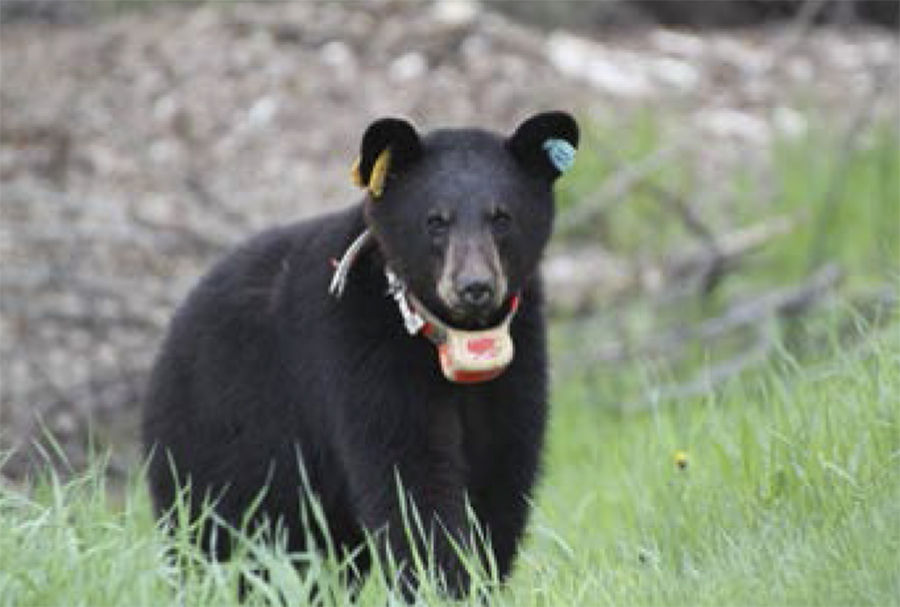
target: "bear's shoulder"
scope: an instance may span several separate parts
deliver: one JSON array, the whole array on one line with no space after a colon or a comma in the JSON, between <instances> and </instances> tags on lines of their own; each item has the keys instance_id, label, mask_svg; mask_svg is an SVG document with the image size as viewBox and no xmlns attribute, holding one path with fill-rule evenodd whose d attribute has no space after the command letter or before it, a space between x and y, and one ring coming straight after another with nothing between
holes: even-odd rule
<instances>
[{"instance_id":1,"label":"bear's shoulder","mask_svg":"<svg viewBox=\"0 0 900 607\"><path fill-rule=\"evenodd\" d=\"M253 236L226 253L200 281L189 295L177 316L221 324L227 321L256 324L277 316L279 306L283 304L287 291L309 294L303 297L310 303L328 298L327 288L333 272L333 260L339 257L364 227L361 208L351 207L327 214L268 229Z\"/></svg>"}]
</instances>

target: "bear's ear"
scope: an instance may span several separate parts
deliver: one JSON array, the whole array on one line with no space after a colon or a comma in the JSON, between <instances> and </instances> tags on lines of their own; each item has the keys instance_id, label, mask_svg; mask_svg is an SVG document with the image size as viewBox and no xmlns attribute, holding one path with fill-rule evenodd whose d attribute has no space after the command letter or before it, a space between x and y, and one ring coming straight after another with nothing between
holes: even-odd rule
<instances>
[{"instance_id":1,"label":"bear's ear","mask_svg":"<svg viewBox=\"0 0 900 607\"><path fill-rule=\"evenodd\" d=\"M421 143L415 128L407 121L397 118L382 118L370 124L363 136L360 148L360 155L353 169L353 179L356 184L369 190L374 198L381 195L388 174L394 174L418 159L421 154Z\"/></svg>"},{"instance_id":2,"label":"bear's ear","mask_svg":"<svg viewBox=\"0 0 900 607\"><path fill-rule=\"evenodd\" d=\"M572 165L579 140L579 128L572 116L564 112L555 111L537 114L521 123L507 142L508 148L513 155L527 170L553 181Z\"/></svg>"}]
</instances>

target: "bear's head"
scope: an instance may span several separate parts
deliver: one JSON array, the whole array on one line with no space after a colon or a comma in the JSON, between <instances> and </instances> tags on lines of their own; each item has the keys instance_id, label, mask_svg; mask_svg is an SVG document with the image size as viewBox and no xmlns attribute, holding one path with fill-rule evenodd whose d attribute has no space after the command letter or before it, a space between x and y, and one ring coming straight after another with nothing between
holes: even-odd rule
<instances>
[{"instance_id":1,"label":"bear's head","mask_svg":"<svg viewBox=\"0 0 900 607\"><path fill-rule=\"evenodd\" d=\"M508 137L476 129L443 129L421 136L409 122L392 117L375 121L364 133L356 172L359 182L370 190L365 203L366 221L390 267L423 304L449 324L466 330L495 325L508 312L510 299L523 289L533 276L552 229L554 212L553 183L570 163L579 138L578 126L569 114L549 111L527 119Z\"/></svg>"}]
</instances>

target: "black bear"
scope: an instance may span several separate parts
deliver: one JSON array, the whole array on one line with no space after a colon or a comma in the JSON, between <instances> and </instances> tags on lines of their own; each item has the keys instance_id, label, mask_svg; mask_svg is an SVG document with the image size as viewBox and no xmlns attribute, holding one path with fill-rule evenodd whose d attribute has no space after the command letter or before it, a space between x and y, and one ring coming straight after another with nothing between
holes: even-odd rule
<instances>
[{"instance_id":1,"label":"black bear","mask_svg":"<svg viewBox=\"0 0 900 607\"><path fill-rule=\"evenodd\" d=\"M553 182L572 163L579 138L577 123L565 112L546 112L527 119L508 137L477 129L443 129L421 136L409 122L393 118L379 119L366 129L354 175L367 192L361 203L339 212L267 231L232 252L201 281L175 315L149 381L142 435L149 458L149 485L156 513L162 517L177 500L180 487L190 486L190 514L195 517L205 499L211 499L218 517L237 528L256 499L255 522L281 522L291 551L307 548L301 519L303 475L322 506L333 545L352 551L371 533L406 569L405 581L416 584L409 568L411 546L401 513L413 506L432 543L433 559L452 593L464 593L468 579L452 544L470 539L467 503L487 537L501 579L509 573L525 524L539 465L547 413L547 358L538 263L552 230L554 211ZM217 558L228 558L229 542L206 529L203 546ZM410 500L402 505L397 479Z\"/></svg>"}]
</instances>

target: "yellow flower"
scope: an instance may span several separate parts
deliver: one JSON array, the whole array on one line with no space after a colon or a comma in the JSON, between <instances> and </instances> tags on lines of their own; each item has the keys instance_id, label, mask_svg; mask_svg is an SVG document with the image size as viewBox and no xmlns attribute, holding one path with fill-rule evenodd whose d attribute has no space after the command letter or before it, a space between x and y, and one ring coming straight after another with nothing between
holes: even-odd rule
<instances>
[{"instance_id":1,"label":"yellow flower","mask_svg":"<svg viewBox=\"0 0 900 607\"><path fill-rule=\"evenodd\" d=\"M674 457L674 462L676 466L679 470L685 470L688 466L689 460L688 455L686 451L679 450L675 452Z\"/></svg>"}]
</instances>

